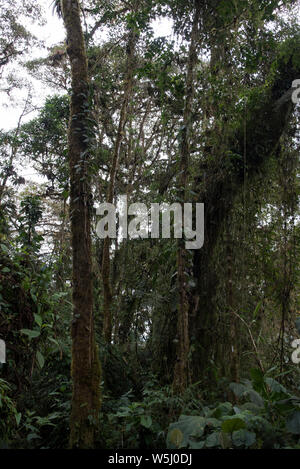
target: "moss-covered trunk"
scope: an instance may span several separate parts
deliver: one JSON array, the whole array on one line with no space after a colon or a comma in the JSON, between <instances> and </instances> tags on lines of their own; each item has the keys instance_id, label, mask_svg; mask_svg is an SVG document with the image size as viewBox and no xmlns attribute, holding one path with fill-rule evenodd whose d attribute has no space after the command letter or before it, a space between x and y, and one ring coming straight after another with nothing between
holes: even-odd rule
<instances>
[{"instance_id":1,"label":"moss-covered trunk","mask_svg":"<svg viewBox=\"0 0 300 469\"><path fill-rule=\"evenodd\" d=\"M73 387L70 431L70 448L93 448L95 428L100 406L100 366L94 337L92 272L91 249L90 218L91 209L90 204L90 190L88 176L89 150L88 133L88 105L89 85L87 59L81 24L79 4L77 0L62 0L62 12L67 35L68 45L67 52L71 63L72 85L69 132L70 198L70 211L72 238L73 262L73 309L72 332L72 373Z\"/></svg>"}]
</instances>

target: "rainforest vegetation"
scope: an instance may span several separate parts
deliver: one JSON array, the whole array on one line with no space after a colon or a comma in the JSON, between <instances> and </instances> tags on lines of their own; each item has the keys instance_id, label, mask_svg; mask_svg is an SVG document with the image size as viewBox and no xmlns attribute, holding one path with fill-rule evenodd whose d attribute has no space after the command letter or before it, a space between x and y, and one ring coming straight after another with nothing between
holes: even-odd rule
<instances>
[{"instance_id":1,"label":"rainforest vegetation","mask_svg":"<svg viewBox=\"0 0 300 469\"><path fill-rule=\"evenodd\" d=\"M300 448L299 178L300 26L300 2L293 0L48 0L3 0L0 4L0 100L0 349L0 448L17 449L257 449ZM125 195L129 204L204 204L204 245L199 249L186 249L185 238L160 236L136 239L118 237L98 237L99 204L108 203L117 206ZM53 21L50 47L41 36Z\"/></svg>"}]
</instances>

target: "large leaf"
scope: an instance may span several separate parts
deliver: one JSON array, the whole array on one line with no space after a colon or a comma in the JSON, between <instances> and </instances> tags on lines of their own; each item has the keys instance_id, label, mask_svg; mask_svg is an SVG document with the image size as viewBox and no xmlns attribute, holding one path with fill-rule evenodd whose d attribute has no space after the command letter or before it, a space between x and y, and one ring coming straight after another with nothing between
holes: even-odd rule
<instances>
[{"instance_id":1,"label":"large leaf","mask_svg":"<svg viewBox=\"0 0 300 469\"><path fill-rule=\"evenodd\" d=\"M220 441L220 443L223 449L229 449L232 445L231 439L229 435L227 433L221 432L219 437Z\"/></svg>"},{"instance_id":2,"label":"large leaf","mask_svg":"<svg viewBox=\"0 0 300 469\"><path fill-rule=\"evenodd\" d=\"M26 335L31 339L36 338L40 336L40 331L34 330L25 329L21 329L20 332L25 335Z\"/></svg>"},{"instance_id":3,"label":"large leaf","mask_svg":"<svg viewBox=\"0 0 300 469\"><path fill-rule=\"evenodd\" d=\"M203 441L197 441L189 440L189 448L192 449L203 449L205 445L205 442Z\"/></svg>"},{"instance_id":4,"label":"large leaf","mask_svg":"<svg viewBox=\"0 0 300 469\"><path fill-rule=\"evenodd\" d=\"M42 317L38 314L34 314L35 322L39 325L37 326L42 327L42 323L43 323Z\"/></svg>"},{"instance_id":5,"label":"large leaf","mask_svg":"<svg viewBox=\"0 0 300 469\"><path fill-rule=\"evenodd\" d=\"M247 388L244 384L231 382L229 386L231 390L232 390L236 397L240 398L241 397L242 397L247 390Z\"/></svg>"},{"instance_id":6,"label":"large leaf","mask_svg":"<svg viewBox=\"0 0 300 469\"><path fill-rule=\"evenodd\" d=\"M182 447L183 439L184 441L184 436L180 429L176 428L171 429L173 430L169 430L167 437L167 447L172 449L174 448L178 448Z\"/></svg>"},{"instance_id":7,"label":"large leaf","mask_svg":"<svg viewBox=\"0 0 300 469\"><path fill-rule=\"evenodd\" d=\"M44 367L45 361L43 354L39 351L37 351L36 356L38 363L41 369Z\"/></svg>"},{"instance_id":8,"label":"large leaf","mask_svg":"<svg viewBox=\"0 0 300 469\"><path fill-rule=\"evenodd\" d=\"M17 426L19 426L21 420L22 414L20 413L16 413L15 416Z\"/></svg>"},{"instance_id":9,"label":"large leaf","mask_svg":"<svg viewBox=\"0 0 300 469\"><path fill-rule=\"evenodd\" d=\"M201 437L204 433L205 428L207 424L207 420L203 417L197 416L190 416L182 415L177 422L170 424L167 437L167 446L169 449L188 448L192 441L195 446L196 439Z\"/></svg>"},{"instance_id":10,"label":"large leaf","mask_svg":"<svg viewBox=\"0 0 300 469\"><path fill-rule=\"evenodd\" d=\"M292 433L298 435L300 435L300 411L295 411L287 421L286 424L287 430Z\"/></svg>"},{"instance_id":11,"label":"large leaf","mask_svg":"<svg viewBox=\"0 0 300 469\"><path fill-rule=\"evenodd\" d=\"M141 418L141 425L148 429L149 428L150 428L152 424L152 420L151 416L147 415L142 415Z\"/></svg>"},{"instance_id":12,"label":"large leaf","mask_svg":"<svg viewBox=\"0 0 300 469\"><path fill-rule=\"evenodd\" d=\"M222 431L225 433L232 433L235 431L246 428L246 424L243 420L239 418L231 417L222 422Z\"/></svg>"},{"instance_id":13,"label":"large leaf","mask_svg":"<svg viewBox=\"0 0 300 469\"><path fill-rule=\"evenodd\" d=\"M269 386L270 390L274 393L289 396L289 394L286 388L277 381L275 379L268 377L265 378L265 383Z\"/></svg>"},{"instance_id":14,"label":"large leaf","mask_svg":"<svg viewBox=\"0 0 300 469\"><path fill-rule=\"evenodd\" d=\"M205 444L206 447L209 448L217 447L221 445L220 436L220 432L215 432L211 434L207 437Z\"/></svg>"},{"instance_id":15,"label":"large leaf","mask_svg":"<svg viewBox=\"0 0 300 469\"><path fill-rule=\"evenodd\" d=\"M247 431L246 429L239 429L241 430L234 431L232 435L232 441L235 447L244 447L248 448L254 444L256 440L256 436L255 433Z\"/></svg>"},{"instance_id":16,"label":"large leaf","mask_svg":"<svg viewBox=\"0 0 300 469\"><path fill-rule=\"evenodd\" d=\"M234 393L238 398L243 398L241 397L249 398L252 403L259 407L264 407L264 401L260 394L249 386L244 385L246 384L236 383L231 383L229 387Z\"/></svg>"},{"instance_id":17,"label":"large leaf","mask_svg":"<svg viewBox=\"0 0 300 469\"><path fill-rule=\"evenodd\" d=\"M232 404L230 402L226 402L218 405L218 407L212 412L212 416L218 419L219 418L223 416L230 415L231 415L234 413Z\"/></svg>"},{"instance_id":18,"label":"large leaf","mask_svg":"<svg viewBox=\"0 0 300 469\"><path fill-rule=\"evenodd\" d=\"M264 376L261 370L253 368L253 369L250 370L250 373L253 384L254 389L258 392L261 393L265 391Z\"/></svg>"},{"instance_id":19,"label":"large leaf","mask_svg":"<svg viewBox=\"0 0 300 469\"><path fill-rule=\"evenodd\" d=\"M265 407L264 406L264 401L262 397L261 397L259 393L254 390L251 390L251 388L248 392L249 397L252 403L261 408Z\"/></svg>"}]
</instances>

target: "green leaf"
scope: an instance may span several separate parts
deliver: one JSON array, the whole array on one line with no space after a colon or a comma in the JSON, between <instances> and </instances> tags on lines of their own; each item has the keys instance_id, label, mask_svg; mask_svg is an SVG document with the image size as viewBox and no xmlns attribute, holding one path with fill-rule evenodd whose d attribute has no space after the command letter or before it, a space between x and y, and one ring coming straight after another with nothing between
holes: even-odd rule
<instances>
[{"instance_id":1,"label":"green leaf","mask_svg":"<svg viewBox=\"0 0 300 469\"><path fill-rule=\"evenodd\" d=\"M253 384L254 389L258 392L263 392L265 391L264 380L264 376L261 370L259 369L254 369L254 368L250 370L250 373Z\"/></svg>"},{"instance_id":2,"label":"green leaf","mask_svg":"<svg viewBox=\"0 0 300 469\"><path fill-rule=\"evenodd\" d=\"M37 298L35 294L31 289L30 291L31 297L35 304L37 303Z\"/></svg>"},{"instance_id":3,"label":"green leaf","mask_svg":"<svg viewBox=\"0 0 300 469\"><path fill-rule=\"evenodd\" d=\"M190 441L189 445L190 449L203 449L205 444L205 442L203 441L196 441L190 440Z\"/></svg>"},{"instance_id":4,"label":"green leaf","mask_svg":"<svg viewBox=\"0 0 300 469\"><path fill-rule=\"evenodd\" d=\"M298 332L300 335L300 318L297 318L296 322L295 320L295 325Z\"/></svg>"},{"instance_id":5,"label":"green leaf","mask_svg":"<svg viewBox=\"0 0 300 469\"><path fill-rule=\"evenodd\" d=\"M235 382L231 383L230 383L229 387L233 392L235 395L235 396L239 398L243 396L243 395L247 389L245 385L238 383L233 383Z\"/></svg>"},{"instance_id":6,"label":"green leaf","mask_svg":"<svg viewBox=\"0 0 300 469\"><path fill-rule=\"evenodd\" d=\"M66 199L69 197L69 191L68 190L64 190L62 193L63 198Z\"/></svg>"},{"instance_id":7,"label":"green leaf","mask_svg":"<svg viewBox=\"0 0 300 469\"><path fill-rule=\"evenodd\" d=\"M252 368L250 371L250 373L252 380L258 382L262 380L264 376L261 370L257 368Z\"/></svg>"},{"instance_id":8,"label":"green leaf","mask_svg":"<svg viewBox=\"0 0 300 469\"><path fill-rule=\"evenodd\" d=\"M0 244L0 246L3 252L8 253L8 249L6 245L2 244Z\"/></svg>"},{"instance_id":9,"label":"green leaf","mask_svg":"<svg viewBox=\"0 0 300 469\"><path fill-rule=\"evenodd\" d=\"M226 433L222 432L220 434L220 442L222 449L228 449L230 448L232 444L230 436Z\"/></svg>"},{"instance_id":10,"label":"green leaf","mask_svg":"<svg viewBox=\"0 0 300 469\"><path fill-rule=\"evenodd\" d=\"M220 404L219 404L217 408L212 412L212 416L218 419L219 418L226 415L232 415L233 413L233 407L231 403L229 402L225 402Z\"/></svg>"},{"instance_id":11,"label":"green leaf","mask_svg":"<svg viewBox=\"0 0 300 469\"><path fill-rule=\"evenodd\" d=\"M234 431L232 435L232 439L233 443L236 447L244 447L248 448L254 444L256 440L256 434L252 432L250 432L244 429L239 429L241 430Z\"/></svg>"},{"instance_id":12,"label":"green leaf","mask_svg":"<svg viewBox=\"0 0 300 469\"><path fill-rule=\"evenodd\" d=\"M249 397L252 403L259 407L264 407L264 401L263 399L258 392L254 391L250 386L246 386L245 384L237 383L230 383L229 387L234 393L238 398L245 397Z\"/></svg>"},{"instance_id":13,"label":"green leaf","mask_svg":"<svg viewBox=\"0 0 300 469\"><path fill-rule=\"evenodd\" d=\"M264 401L263 399L258 392L255 391L250 389L247 393L248 394L250 399L252 403L259 407L263 408L264 406Z\"/></svg>"},{"instance_id":14,"label":"green leaf","mask_svg":"<svg viewBox=\"0 0 300 469\"><path fill-rule=\"evenodd\" d=\"M42 326L42 321L43 323L42 317L38 314L34 314L35 321L41 328Z\"/></svg>"},{"instance_id":15,"label":"green leaf","mask_svg":"<svg viewBox=\"0 0 300 469\"><path fill-rule=\"evenodd\" d=\"M17 425L18 426L19 426L22 415L21 413L16 413L15 417Z\"/></svg>"},{"instance_id":16,"label":"green leaf","mask_svg":"<svg viewBox=\"0 0 300 469\"><path fill-rule=\"evenodd\" d=\"M286 424L287 430L291 433L296 435L300 435L300 411L295 411L292 415L287 421Z\"/></svg>"},{"instance_id":17,"label":"green leaf","mask_svg":"<svg viewBox=\"0 0 300 469\"><path fill-rule=\"evenodd\" d=\"M59 293L55 293L52 295L52 299L55 301L56 301L67 296L69 294L65 292L57 292Z\"/></svg>"},{"instance_id":18,"label":"green leaf","mask_svg":"<svg viewBox=\"0 0 300 469\"><path fill-rule=\"evenodd\" d=\"M235 431L246 428L246 424L245 423L242 419L233 417L234 418L229 418L223 422L222 423L222 431L225 433L232 433Z\"/></svg>"},{"instance_id":19,"label":"green leaf","mask_svg":"<svg viewBox=\"0 0 300 469\"><path fill-rule=\"evenodd\" d=\"M30 433L29 435L28 433L27 440L30 441L36 439L41 439L41 438L38 434L34 433Z\"/></svg>"},{"instance_id":20,"label":"green leaf","mask_svg":"<svg viewBox=\"0 0 300 469\"><path fill-rule=\"evenodd\" d=\"M43 354L39 351L37 351L36 356L38 363L41 369L44 367L45 361Z\"/></svg>"},{"instance_id":21,"label":"green leaf","mask_svg":"<svg viewBox=\"0 0 300 469\"><path fill-rule=\"evenodd\" d=\"M288 395L288 392L286 388L277 381L275 379L268 377L265 378L265 383L268 385L272 392L277 393L281 393L287 395Z\"/></svg>"},{"instance_id":22,"label":"green leaf","mask_svg":"<svg viewBox=\"0 0 300 469\"><path fill-rule=\"evenodd\" d=\"M256 319L258 313L262 304L262 300L260 301L259 302L256 307L253 314L253 319Z\"/></svg>"},{"instance_id":23,"label":"green leaf","mask_svg":"<svg viewBox=\"0 0 300 469\"><path fill-rule=\"evenodd\" d=\"M140 421L141 421L141 425L144 426L144 427L149 429L150 428L152 424L152 420L151 416L143 415L142 414Z\"/></svg>"},{"instance_id":24,"label":"green leaf","mask_svg":"<svg viewBox=\"0 0 300 469\"><path fill-rule=\"evenodd\" d=\"M207 437L205 444L205 445L207 448L211 448L215 447L220 446L220 436L219 432L215 432L213 433Z\"/></svg>"},{"instance_id":25,"label":"green leaf","mask_svg":"<svg viewBox=\"0 0 300 469\"><path fill-rule=\"evenodd\" d=\"M28 336L31 339L36 338L40 336L40 331L25 329L21 329L20 332L21 333Z\"/></svg>"},{"instance_id":26,"label":"green leaf","mask_svg":"<svg viewBox=\"0 0 300 469\"><path fill-rule=\"evenodd\" d=\"M60 349L60 345L57 340L51 337L49 337L49 341L50 341L54 344Z\"/></svg>"},{"instance_id":27,"label":"green leaf","mask_svg":"<svg viewBox=\"0 0 300 469\"><path fill-rule=\"evenodd\" d=\"M170 424L168 433L167 438L167 445L169 449L187 448L191 440L195 441L196 438L200 438L204 433L207 422L204 417L196 416L189 416L183 415L179 417L178 422ZM180 432L180 446L174 444L174 439L176 435L177 440L175 441L179 441L179 435L178 431ZM174 430L178 430L177 432L174 433Z\"/></svg>"},{"instance_id":28,"label":"green leaf","mask_svg":"<svg viewBox=\"0 0 300 469\"><path fill-rule=\"evenodd\" d=\"M176 428L174 428L168 435L168 439L171 444L177 448L179 448L180 447L183 440L183 434L180 429Z\"/></svg>"}]
</instances>

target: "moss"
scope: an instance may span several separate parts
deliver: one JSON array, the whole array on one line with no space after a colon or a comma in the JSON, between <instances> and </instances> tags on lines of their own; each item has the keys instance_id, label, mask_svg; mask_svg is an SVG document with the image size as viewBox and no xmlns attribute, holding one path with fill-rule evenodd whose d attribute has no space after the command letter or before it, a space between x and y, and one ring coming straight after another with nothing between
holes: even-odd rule
<instances>
[{"instance_id":1,"label":"moss","mask_svg":"<svg viewBox=\"0 0 300 469\"><path fill-rule=\"evenodd\" d=\"M79 2L75 0L62 0L62 10L68 41L67 52L71 63L72 87L68 141L69 145L71 229L72 233L73 267L73 307L74 319L72 325L72 378L73 382L72 405L70 424L70 448L93 448L95 431L98 424L98 416L101 403L100 394L100 383L101 371L99 357L94 338L93 315L93 294L92 277L90 212L88 204L90 190L88 176L89 143L85 137L87 124L85 115L86 103L89 93L88 63L81 24Z\"/></svg>"}]
</instances>

